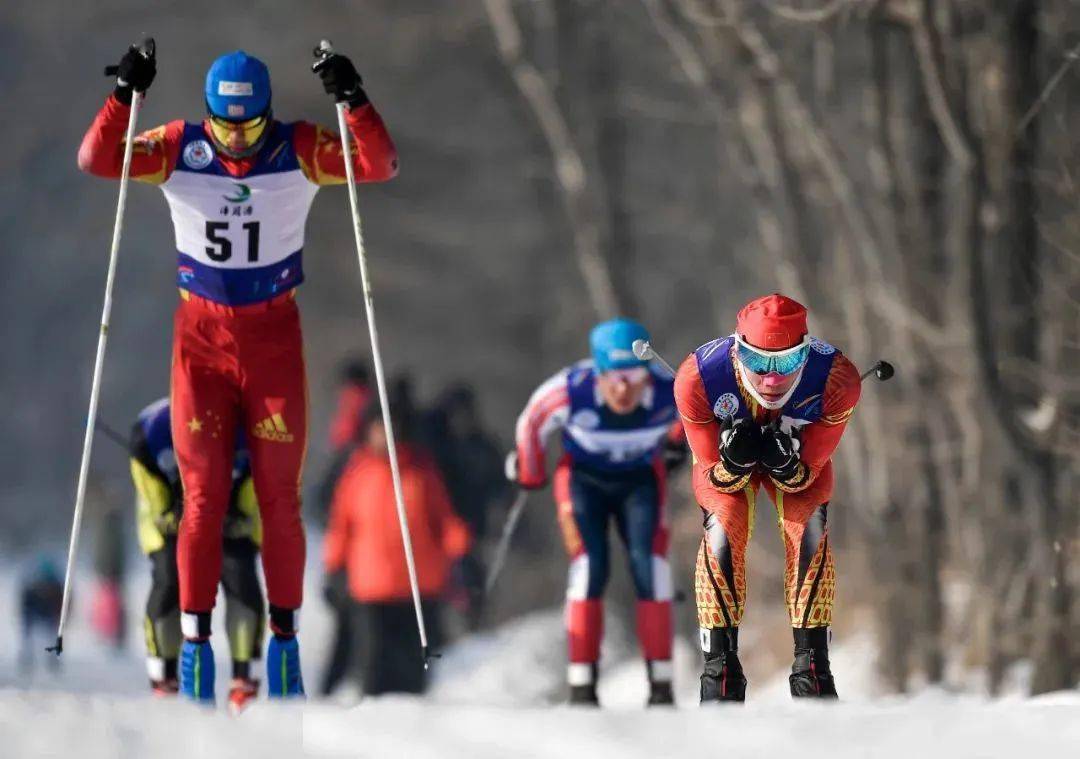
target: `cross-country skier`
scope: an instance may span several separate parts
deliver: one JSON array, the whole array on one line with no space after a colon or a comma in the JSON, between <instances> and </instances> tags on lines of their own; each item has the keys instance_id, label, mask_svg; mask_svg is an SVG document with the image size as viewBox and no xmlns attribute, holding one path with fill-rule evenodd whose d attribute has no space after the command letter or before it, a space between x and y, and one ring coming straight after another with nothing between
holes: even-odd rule
<instances>
[{"instance_id":1,"label":"cross-country skier","mask_svg":"<svg viewBox=\"0 0 1080 759\"><path fill-rule=\"evenodd\" d=\"M152 582L146 605L144 628L147 652L147 669L153 693L166 696L178 691L177 661L181 642L179 595L177 568L177 529L182 513L183 488L177 467L171 433L169 400L165 397L147 406L139 415L132 429L130 444L130 469L136 493L137 530L140 547L150 560ZM244 434L237 431L229 501L222 534L223 558L220 581L226 596L226 625L232 659L232 677L228 698L231 709L240 710L257 695L259 683L250 665L261 657L265 608L263 593L256 567L262 531Z\"/></svg>"},{"instance_id":2,"label":"cross-country skier","mask_svg":"<svg viewBox=\"0 0 1080 759\"><path fill-rule=\"evenodd\" d=\"M132 178L160 186L169 204L175 229L180 299L175 318L171 388L173 440L184 487L183 518L179 526L177 556L183 636L180 667L181 693L199 700L213 700L213 658L209 643L211 615L222 563L221 527L228 508L236 428L245 430L264 531L262 550L272 635L267 652L267 684L271 697L303 694L296 619L302 598L305 540L300 514L299 486L307 434L305 371L295 289L303 279L301 260L307 214L318 187L345 182L345 165L339 136L310 122L278 122L272 113L270 80L266 64L240 50L214 60L205 79L206 119L199 123L171 122L140 135L134 147ZM396 150L351 61L343 55L329 55L315 66L325 90L347 106L347 120L354 146L351 158L359 181L389 180L397 171ZM118 178L122 170L123 138L133 91L145 92L155 77L156 63L133 47L121 58L115 89L95 118L79 149L79 168L101 177Z\"/></svg>"},{"instance_id":3,"label":"cross-country skier","mask_svg":"<svg viewBox=\"0 0 1080 759\"><path fill-rule=\"evenodd\" d=\"M705 515L705 533L698 556L695 584L704 668L701 680L701 702L745 700L746 681L738 656L738 633L746 598L745 560L755 511L756 494L762 486L776 505L786 556L785 595L794 637L794 662L789 686L794 697L837 697L827 653L836 575L827 532L827 511L833 488L832 456L860 395L860 378L854 365L831 345L808 335L806 309L795 301L777 293L750 302L738 314L736 333L702 345L680 365L675 385L676 400L694 458L692 479L694 494Z\"/></svg>"},{"instance_id":4,"label":"cross-country skier","mask_svg":"<svg viewBox=\"0 0 1080 759\"><path fill-rule=\"evenodd\" d=\"M597 705L596 682L603 622L603 595L609 572L608 524L613 520L629 554L629 563L637 598L637 633L647 664L651 704L672 704L672 582L667 558L668 530L665 509L665 448L685 446L674 403L672 378L663 369L636 358L631 346L636 339L649 339L645 327L624 318L595 325L590 335L592 358L572 365L547 380L533 393L516 425L516 451L507 458L507 476L524 489L538 489L546 484L545 442L554 431L561 430L564 454L554 473L558 520L570 560L565 620L568 639L570 702Z\"/></svg>"}]
</instances>

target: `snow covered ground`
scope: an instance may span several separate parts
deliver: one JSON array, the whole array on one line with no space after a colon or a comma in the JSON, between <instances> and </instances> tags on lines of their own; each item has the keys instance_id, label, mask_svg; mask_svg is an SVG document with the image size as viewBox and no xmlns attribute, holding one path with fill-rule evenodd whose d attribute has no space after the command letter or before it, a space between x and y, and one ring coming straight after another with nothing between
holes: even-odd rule
<instances>
[{"instance_id":1,"label":"snow covered ground","mask_svg":"<svg viewBox=\"0 0 1080 759\"><path fill-rule=\"evenodd\" d=\"M302 705L260 703L239 718L178 703L148 698L135 628L129 653L118 655L101 648L85 625L85 613L74 614L62 675L39 672L27 681L17 677L11 648L0 655L0 756L7 757L380 757L654 757L736 754L740 756L818 755L831 757L908 756L988 757L1026 755L1051 757L1080 755L1080 693L995 700L928 690L913 698L875 697L870 639L852 639L836 648L833 659L845 699L838 705L792 704L783 674L751 685L749 701L744 707L699 709L694 702L698 656L689 645L680 645L676 658L680 708L660 711L641 708L645 693L643 665L632 658L605 668L600 693L604 710L578 711L557 703L563 668L560 612L545 611L517 620L492 633L465 640L445 652L429 698L376 698L352 705L312 701ZM315 600L302 620L302 643L309 680L316 680L329 631L328 621ZM14 575L0 571L0 619L14 620ZM129 591L129 610L138 610L146 583L140 576ZM611 629L610 648L619 650L625 634L616 623Z\"/></svg>"}]
</instances>

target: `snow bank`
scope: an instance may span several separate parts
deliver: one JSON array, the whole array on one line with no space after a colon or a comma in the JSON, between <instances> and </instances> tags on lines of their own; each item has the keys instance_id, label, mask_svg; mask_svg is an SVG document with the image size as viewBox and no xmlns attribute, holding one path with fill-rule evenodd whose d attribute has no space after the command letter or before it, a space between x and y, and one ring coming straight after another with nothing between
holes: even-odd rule
<instances>
[{"instance_id":1,"label":"snow bank","mask_svg":"<svg viewBox=\"0 0 1080 759\"><path fill-rule=\"evenodd\" d=\"M820 755L835 759L869 756L948 756L952 759L1007 755L1060 756L1080 753L1080 692L1059 693L1034 699L1011 698L996 701L932 690L907 698L877 698L873 673L874 648L870 636L850 636L834 649L832 660L846 701L831 705L791 703L784 672L752 684L745 707L698 708L695 696L699 654L683 641L676 648L677 709L645 710L645 673L624 623L609 614L600 692L603 710L578 710L561 705L565 659L560 610L538 612L450 647L438 664L429 698L388 697L366 700L349 709L326 702L286 705L261 702L239 718L174 701L155 700L147 696L137 621L147 581L138 572L126 598L133 621L128 652L116 654L95 643L79 612L74 615L62 674L37 673L28 680L16 676L13 647L0 650L0 756L9 757L243 757L489 757L589 757L593 759L737 754L747 756ZM301 632L307 680L316 682L329 636L329 619L312 586ZM15 621L13 571L0 571L0 618ZM227 673L226 645L218 641L219 670Z\"/></svg>"}]
</instances>

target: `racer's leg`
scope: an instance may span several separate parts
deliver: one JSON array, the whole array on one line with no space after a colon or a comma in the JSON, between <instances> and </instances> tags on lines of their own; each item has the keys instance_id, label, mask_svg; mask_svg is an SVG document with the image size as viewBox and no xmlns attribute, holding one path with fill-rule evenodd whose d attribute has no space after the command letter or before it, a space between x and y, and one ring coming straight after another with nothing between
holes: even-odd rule
<instances>
[{"instance_id":1,"label":"racer's leg","mask_svg":"<svg viewBox=\"0 0 1080 759\"><path fill-rule=\"evenodd\" d=\"M305 539L301 516L300 488L307 433L306 382L299 317L295 302L288 301L238 325L244 426L251 458L252 477L259 505L263 532L262 557L269 608L270 626L274 633L269 643L266 660L268 693L273 697L301 696L304 692L298 644L296 615L302 601L305 548Z\"/></svg>"},{"instance_id":2,"label":"racer's leg","mask_svg":"<svg viewBox=\"0 0 1080 759\"><path fill-rule=\"evenodd\" d=\"M835 573L827 526L827 513L833 487L833 475L831 464L825 467L809 489L798 493L786 493L775 488L771 482L765 482L766 488L776 505L778 522L785 549L785 597L791 622L793 628L807 628L828 627L832 620L832 606L835 589Z\"/></svg>"},{"instance_id":3,"label":"racer's leg","mask_svg":"<svg viewBox=\"0 0 1080 759\"><path fill-rule=\"evenodd\" d=\"M698 554L695 575L695 589L701 645L705 661L701 684L702 703L721 700L742 701L745 697L746 682L738 656L738 627L741 621L746 599L746 583L745 566L747 546L752 532L757 483L754 479L746 489L730 493L721 493L697 475L695 470L694 490L696 498L703 511L705 532Z\"/></svg>"},{"instance_id":4,"label":"racer's leg","mask_svg":"<svg viewBox=\"0 0 1080 759\"><path fill-rule=\"evenodd\" d=\"M567 459L556 468L554 483L559 525L570 561L566 599L566 623L568 646L568 682L572 688L594 688L603 630L603 593L609 575L609 560L607 538L608 506L603 493L584 476L576 472Z\"/></svg>"},{"instance_id":5,"label":"racer's leg","mask_svg":"<svg viewBox=\"0 0 1080 759\"><path fill-rule=\"evenodd\" d=\"M795 658L790 682L793 696L836 697L828 654L829 636L835 592L836 575L827 528L828 507L833 487L833 471L829 463L809 488L798 493L784 493L769 482L765 484L777 507L778 523L785 546L785 597L793 630Z\"/></svg>"},{"instance_id":6,"label":"racer's leg","mask_svg":"<svg viewBox=\"0 0 1080 759\"><path fill-rule=\"evenodd\" d=\"M147 673L155 689L174 690L177 679L177 661L181 642L178 579L175 539L168 539L160 549L148 554L151 565L151 586L145 607L144 630L147 653Z\"/></svg>"},{"instance_id":7,"label":"racer's leg","mask_svg":"<svg viewBox=\"0 0 1080 759\"><path fill-rule=\"evenodd\" d=\"M224 556L221 580L226 600L226 625L232 660L233 678L254 679L254 674L251 670L251 661L261 659L265 621L265 607L262 589L256 567L258 548L251 540L244 538L226 538L224 542Z\"/></svg>"},{"instance_id":8,"label":"racer's leg","mask_svg":"<svg viewBox=\"0 0 1080 759\"><path fill-rule=\"evenodd\" d=\"M172 368L171 413L172 437L184 491L184 508L178 531L177 560L183 632L186 638L204 640L209 638L210 613L214 605L222 561L222 528L230 497L239 393L231 353L236 350L232 337L221 321L204 315L193 304L182 301L176 313Z\"/></svg>"},{"instance_id":9,"label":"racer's leg","mask_svg":"<svg viewBox=\"0 0 1080 759\"><path fill-rule=\"evenodd\" d=\"M307 394L299 317L294 301L275 307L260 317L256 325L242 325L241 360L244 427L251 456L251 467L263 528L262 557L272 630L281 635L293 635L296 630L295 611L301 606L305 552L305 539L300 510L300 483L307 439Z\"/></svg>"},{"instance_id":10,"label":"racer's leg","mask_svg":"<svg viewBox=\"0 0 1080 759\"><path fill-rule=\"evenodd\" d=\"M651 683L670 683L672 678L672 587L670 567L667 560L668 532L663 513L664 485L664 473L662 468L631 480L623 503L615 512L619 534L627 548L631 573L637 597L636 611L637 633L647 664Z\"/></svg>"}]
</instances>

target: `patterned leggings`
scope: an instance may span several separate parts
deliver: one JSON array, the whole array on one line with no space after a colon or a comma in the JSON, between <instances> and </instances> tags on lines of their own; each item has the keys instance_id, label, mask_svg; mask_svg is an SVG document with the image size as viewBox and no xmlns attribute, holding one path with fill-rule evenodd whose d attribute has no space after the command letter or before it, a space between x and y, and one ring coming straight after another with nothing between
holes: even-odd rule
<instances>
[{"instance_id":1,"label":"patterned leggings","mask_svg":"<svg viewBox=\"0 0 1080 759\"><path fill-rule=\"evenodd\" d=\"M835 584L835 571L827 527L828 502L832 492L832 471L829 465L807 490L799 493L785 493L776 489L769 480L756 476L744 490L729 494L721 493L707 484L695 483L695 492L704 514L704 536L698 553L695 575L695 589L699 626L703 630L738 626L741 622L746 600L746 552L753 528L757 493L762 486L776 505L778 524L785 548L785 597L792 628L828 627L831 623Z\"/></svg>"}]
</instances>

